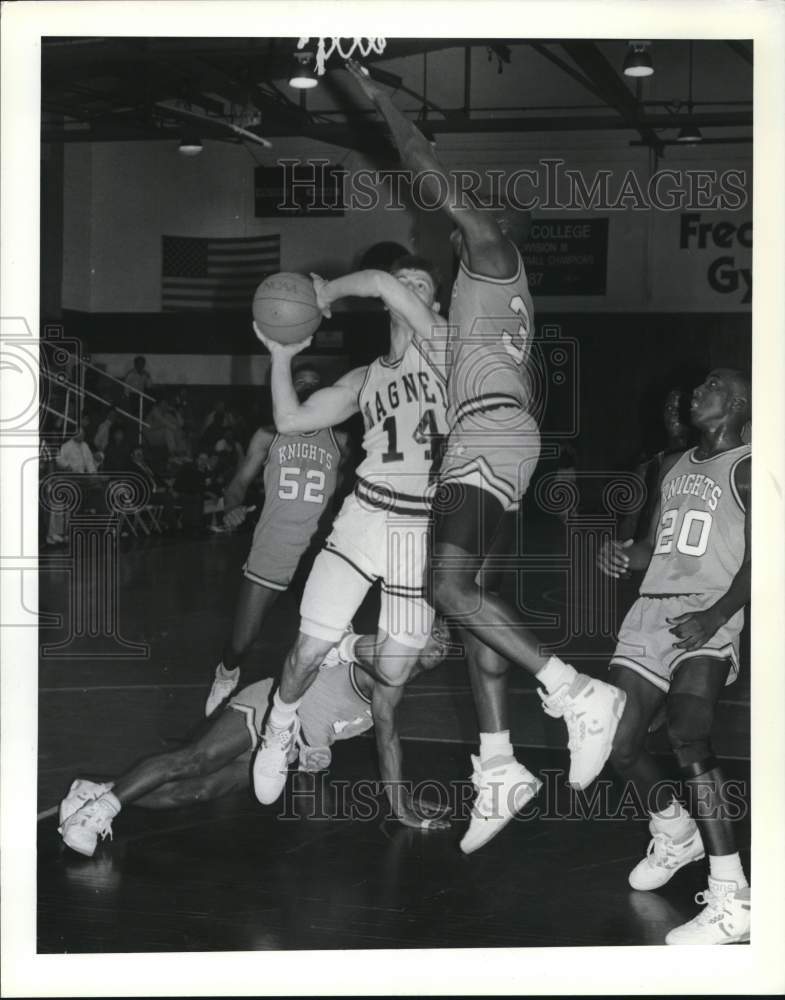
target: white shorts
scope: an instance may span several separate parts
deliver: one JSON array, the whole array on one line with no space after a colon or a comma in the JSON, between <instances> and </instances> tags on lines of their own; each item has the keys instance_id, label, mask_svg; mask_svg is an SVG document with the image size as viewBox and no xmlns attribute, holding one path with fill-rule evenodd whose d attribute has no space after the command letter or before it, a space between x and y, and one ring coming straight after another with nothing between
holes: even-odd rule
<instances>
[{"instance_id":1,"label":"white shorts","mask_svg":"<svg viewBox=\"0 0 785 1000\"><path fill-rule=\"evenodd\" d=\"M401 515L370 507L351 494L344 503L323 549L316 558L305 588L301 604L301 633L327 641L338 643L373 583L381 580L381 602L379 629L404 646L420 649L427 644L434 617L434 611L424 598L423 585L429 538L429 518Z\"/></svg>"}]
</instances>

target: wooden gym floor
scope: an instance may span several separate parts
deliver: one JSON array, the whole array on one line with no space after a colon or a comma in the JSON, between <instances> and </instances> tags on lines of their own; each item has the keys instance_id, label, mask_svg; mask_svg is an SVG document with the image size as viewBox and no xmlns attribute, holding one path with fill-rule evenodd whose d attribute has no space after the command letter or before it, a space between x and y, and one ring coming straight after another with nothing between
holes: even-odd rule
<instances>
[{"instance_id":1,"label":"wooden gym floor","mask_svg":"<svg viewBox=\"0 0 785 1000\"><path fill-rule=\"evenodd\" d=\"M545 779L545 787L525 818L512 822L494 841L468 858L457 849L468 818L469 753L476 752L476 730L465 664L453 661L418 679L407 691L402 718L407 779L439 781L452 792L458 817L448 832L424 834L403 828L380 812L368 819L341 817L354 800L345 784L378 779L372 736L336 744L329 775L294 777L281 804L258 806L250 790L213 802L158 813L129 806L114 821L114 840L103 842L93 858L83 858L63 846L51 811L76 776L108 780L143 756L180 745L200 720L204 698L232 615L234 594L250 536L217 535L203 539L120 543L118 628L124 642L149 645L148 658L119 659L117 647L97 640L41 656L39 675L38 951L42 953L143 952L661 944L667 930L695 914L694 893L705 888L705 862L687 866L659 893L639 893L628 888L627 872L645 853L649 834L606 769L596 794L604 818L591 818L591 791L580 798L563 783L568 761L562 723L543 716L534 686L522 673L511 676L512 735L522 762ZM747 802L749 792L748 663L745 659L740 682L731 689L718 714L716 747ZM245 666L245 681L277 673L297 627L297 598L289 593L282 598ZM89 599L93 584L70 583L63 550L44 551L40 580L40 610L67 618L69 599ZM527 606L549 614L568 604L562 579L538 571L526 593ZM581 668L602 676L613 640L581 638L570 645ZM535 536L542 551L559 546L560 522L544 519ZM749 865L749 818L737 824L743 859ZM67 633L53 625L41 630L41 644L55 644ZM357 618L358 627L370 629L375 611L372 599ZM617 597L621 615L635 592L628 585Z\"/></svg>"}]
</instances>

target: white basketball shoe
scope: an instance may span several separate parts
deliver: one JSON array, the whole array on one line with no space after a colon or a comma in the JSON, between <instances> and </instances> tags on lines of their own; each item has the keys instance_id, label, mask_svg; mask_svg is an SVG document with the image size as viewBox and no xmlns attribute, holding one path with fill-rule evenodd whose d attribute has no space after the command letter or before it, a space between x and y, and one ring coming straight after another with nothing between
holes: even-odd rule
<instances>
[{"instance_id":1,"label":"white basketball shoe","mask_svg":"<svg viewBox=\"0 0 785 1000\"><path fill-rule=\"evenodd\" d=\"M113 783L98 783L82 779L76 779L71 785L67 796L60 802L58 832L62 834L62 828L65 821L84 805L111 790Z\"/></svg>"},{"instance_id":2,"label":"white basketball shoe","mask_svg":"<svg viewBox=\"0 0 785 1000\"><path fill-rule=\"evenodd\" d=\"M748 942L750 938L751 912L751 891L749 887L739 889L735 881L715 879L709 876L707 890L696 894L695 901L704 905L704 909L690 921L671 930L665 938L666 945L712 945Z\"/></svg>"},{"instance_id":3,"label":"white basketball shoe","mask_svg":"<svg viewBox=\"0 0 785 1000\"><path fill-rule=\"evenodd\" d=\"M570 685L564 684L548 696L538 690L545 713L555 718L563 717L568 728L568 746L571 755L569 785L579 790L586 788L600 773L610 754L614 737L626 703L626 693L614 686L579 673Z\"/></svg>"},{"instance_id":4,"label":"white basketball shoe","mask_svg":"<svg viewBox=\"0 0 785 1000\"><path fill-rule=\"evenodd\" d=\"M85 804L74 812L62 825L62 837L67 846L85 856L92 856L96 849L98 837L105 838L112 835L111 824L114 817L121 808L120 802L109 792Z\"/></svg>"},{"instance_id":5,"label":"white basketball shoe","mask_svg":"<svg viewBox=\"0 0 785 1000\"><path fill-rule=\"evenodd\" d=\"M288 762L297 756L297 738L300 727L300 719L296 714L290 725L283 729L272 727L268 721L263 734L258 752L255 757L252 770L254 791L257 800L263 804L272 804L279 798L285 785L288 772Z\"/></svg>"},{"instance_id":6,"label":"white basketball shoe","mask_svg":"<svg viewBox=\"0 0 785 1000\"><path fill-rule=\"evenodd\" d=\"M209 717L234 691L238 685L240 677L240 667L228 672L221 663L216 669L214 680L207 698L205 706L205 717Z\"/></svg>"},{"instance_id":7,"label":"white basketball shoe","mask_svg":"<svg viewBox=\"0 0 785 1000\"><path fill-rule=\"evenodd\" d=\"M477 791L468 831L460 842L460 848L466 854L474 852L499 833L512 819L540 790L543 783L513 757L496 757L482 764L479 757L471 756L474 769L472 781Z\"/></svg>"},{"instance_id":8,"label":"white basketball shoe","mask_svg":"<svg viewBox=\"0 0 785 1000\"><path fill-rule=\"evenodd\" d=\"M653 890L665 885L678 870L688 864L704 857L704 846L697 826L693 821L684 835L679 838L673 838L657 828L653 820L649 825L652 838L649 844L647 854L629 874L628 880L631 887L638 890Z\"/></svg>"}]
</instances>

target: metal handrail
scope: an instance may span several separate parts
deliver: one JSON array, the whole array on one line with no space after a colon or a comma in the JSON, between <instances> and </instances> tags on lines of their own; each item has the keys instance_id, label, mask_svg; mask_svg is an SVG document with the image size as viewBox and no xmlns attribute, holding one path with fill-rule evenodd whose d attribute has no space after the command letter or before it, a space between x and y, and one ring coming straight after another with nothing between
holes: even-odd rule
<instances>
[{"instance_id":1,"label":"metal handrail","mask_svg":"<svg viewBox=\"0 0 785 1000\"><path fill-rule=\"evenodd\" d=\"M143 428L148 428L149 424L143 419L143 398L155 402L155 398L115 377L88 362L78 359L79 383L72 382L63 375L59 377L52 374L45 368L41 368L41 374L51 384L65 390L66 396L66 407L65 412L61 413L45 405L44 409L62 418L64 434L71 419L68 412L68 399L71 392L75 393L79 402L79 411L81 412L83 398L87 396L107 406L111 406L119 413L137 423L138 433L138 442L141 446L143 439ZM84 383L84 369L88 367L104 377L124 387L125 391L136 393L138 398L138 414L135 415L109 400L85 388ZM78 425L78 418L73 422Z\"/></svg>"},{"instance_id":2,"label":"metal handrail","mask_svg":"<svg viewBox=\"0 0 785 1000\"><path fill-rule=\"evenodd\" d=\"M145 427L150 427L147 422L108 400L66 379L59 379L50 375L49 373L45 373L45 377L50 381L67 390L73 390L77 392L81 395L85 395L115 409L120 413L139 423ZM49 407L44 407L54 413Z\"/></svg>"},{"instance_id":3,"label":"metal handrail","mask_svg":"<svg viewBox=\"0 0 785 1000\"><path fill-rule=\"evenodd\" d=\"M155 397L148 394L141 390L127 384L124 380L111 375L104 370L89 362L79 359L80 366L88 368L97 372L103 377L123 386L127 390L134 392L148 400L155 402Z\"/></svg>"}]
</instances>

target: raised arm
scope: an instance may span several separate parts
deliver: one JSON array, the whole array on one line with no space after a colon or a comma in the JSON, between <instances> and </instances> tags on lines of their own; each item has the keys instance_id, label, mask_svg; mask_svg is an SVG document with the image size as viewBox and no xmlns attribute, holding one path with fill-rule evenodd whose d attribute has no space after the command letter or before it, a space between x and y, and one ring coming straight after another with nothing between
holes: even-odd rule
<instances>
[{"instance_id":1,"label":"raised arm","mask_svg":"<svg viewBox=\"0 0 785 1000\"><path fill-rule=\"evenodd\" d=\"M470 204L468 193L457 187L454 177L441 164L431 145L419 129L398 110L384 91L356 61L349 60L345 66L366 96L372 101L387 123L403 164L415 175L420 175L418 183L431 204L437 203L447 190L448 197L442 206L463 235L462 258L472 271L490 277L504 279L514 276L518 268L518 256L513 246L503 233L493 211L483 210ZM443 182L437 181L437 174L443 178Z\"/></svg>"},{"instance_id":2,"label":"raised arm","mask_svg":"<svg viewBox=\"0 0 785 1000\"><path fill-rule=\"evenodd\" d=\"M391 274L380 270L365 270L355 272L331 281L325 281L317 275L311 275L317 297L317 303L325 315L329 315L332 303L344 297L381 298L391 313L403 319L420 337L427 339L431 337L434 328L446 326L446 322L437 312L427 306L417 295Z\"/></svg>"},{"instance_id":3,"label":"raised arm","mask_svg":"<svg viewBox=\"0 0 785 1000\"><path fill-rule=\"evenodd\" d=\"M354 369L336 381L333 385L316 391L306 401L301 403L294 388L291 367L291 359L310 344L312 338L295 344L283 345L266 337L254 322L253 328L257 338L269 349L271 356L271 389L275 427L281 433L304 433L320 430L340 424L359 410L359 394L366 371L365 367Z\"/></svg>"}]
</instances>

